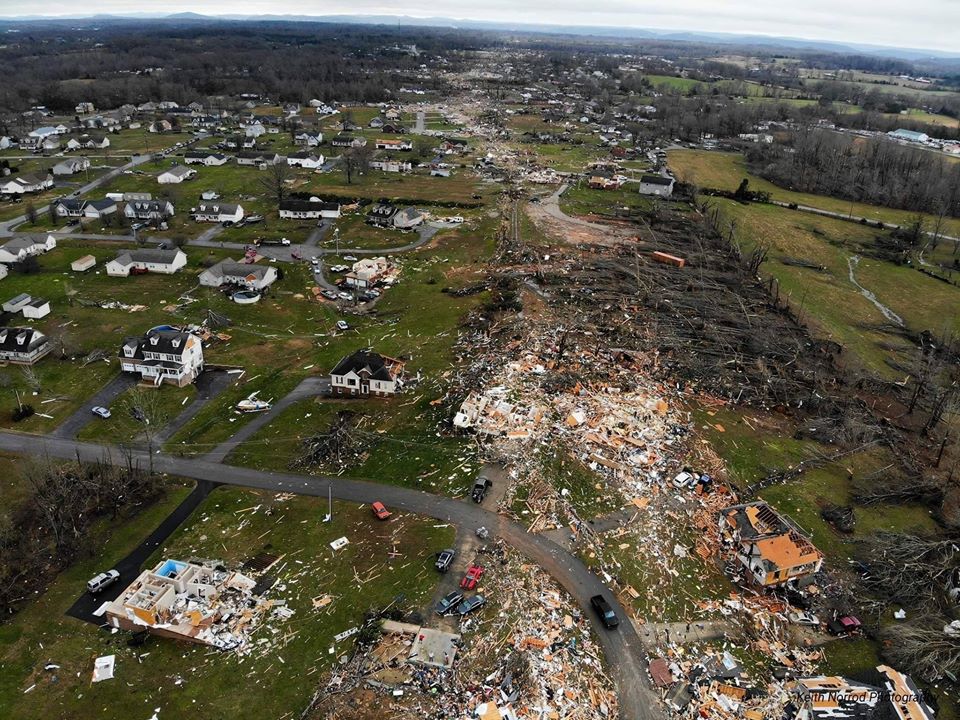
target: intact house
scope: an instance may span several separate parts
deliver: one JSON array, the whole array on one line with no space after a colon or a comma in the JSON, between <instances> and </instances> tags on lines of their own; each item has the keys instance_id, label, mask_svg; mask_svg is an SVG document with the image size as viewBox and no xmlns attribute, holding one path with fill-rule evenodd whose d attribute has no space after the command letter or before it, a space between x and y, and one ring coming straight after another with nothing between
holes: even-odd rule
<instances>
[{"instance_id":1,"label":"intact house","mask_svg":"<svg viewBox=\"0 0 960 720\"><path fill-rule=\"evenodd\" d=\"M399 211L393 216L392 221L393 225L398 229L411 229L420 225L424 220L423 214L414 207L408 207Z\"/></svg>"},{"instance_id":2,"label":"intact house","mask_svg":"<svg viewBox=\"0 0 960 720\"><path fill-rule=\"evenodd\" d=\"M924 699L923 693L909 676L888 666L881 665L872 670L860 673L856 680L838 676L820 676L799 678L790 690L797 713L786 716L790 720L833 720L845 718L873 720L933 720L937 716Z\"/></svg>"},{"instance_id":3,"label":"intact house","mask_svg":"<svg viewBox=\"0 0 960 720\"><path fill-rule=\"evenodd\" d=\"M289 166L297 166L309 169L317 169L323 166L325 162L324 156L304 151L295 153L288 155L286 161Z\"/></svg>"},{"instance_id":4,"label":"intact house","mask_svg":"<svg viewBox=\"0 0 960 720\"><path fill-rule=\"evenodd\" d=\"M323 136L322 132L313 131L309 132L301 132L294 135L294 143L299 146L310 147L316 147L323 143Z\"/></svg>"},{"instance_id":5,"label":"intact house","mask_svg":"<svg viewBox=\"0 0 960 720\"><path fill-rule=\"evenodd\" d=\"M178 184L186 180L192 179L197 174L196 170L180 165L176 165L161 173L157 177L158 184Z\"/></svg>"},{"instance_id":6,"label":"intact house","mask_svg":"<svg viewBox=\"0 0 960 720\"><path fill-rule=\"evenodd\" d=\"M84 217L92 219L102 219L117 212L118 206L115 200L108 198L88 201L84 202L83 211Z\"/></svg>"},{"instance_id":7,"label":"intact house","mask_svg":"<svg viewBox=\"0 0 960 720\"><path fill-rule=\"evenodd\" d=\"M336 202L325 202L317 200L300 200L286 199L279 204L279 217L286 219L338 219L341 215L341 205Z\"/></svg>"},{"instance_id":8,"label":"intact house","mask_svg":"<svg viewBox=\"0 0 960 720\"><path fill-rule=\"evenodd\" d=\"M393 218L398 213L398 209L391 205L387 204L377 204L372 207L367 214L365 221L369 224L382 227L391 227L393 224Z\"/></svg>"},{"instance_id":9,"label":"intact house","mask_svg":"<svg viewBox=\"0 0 960 720\"><path fill-rule=\"evenodd\" d=\"M139 200L135 201L127 202L124 211L125 217L136 220L150 222L154 222L163 221L174 215L174 206L170 201L156 200Z\"/></svg>"},{"instance_id":10,"label":"intact house","mask_svg":"<svg viewBox=\"0 0 960 720\"><path fill-rule=\"evenodd\" d=\"M122 371L140 374L143 380L158 386L162 383L172 384L183 387L193 382L203 369L204 363L201 339L190 333L176 330L151 330L142 338L127 338L120 348L119 357Z\"/></svg>"},{"instance_id":11,"label":"intact house","mask_svg":"<svg viewBox=\"0 0 960 720\"><path fill-rule=\"evenodd\" d=\"M384 279L392 269L384 256L374 258L365 258L354 263L351 271L345 275L345 284L356 289L365 290L372 287Z\"/></svg>"},{"instance_id":12,"label":"intact house","mask_svg":"<svg viewBox=\"0 0 960 720\"><path fill-rule=\"evenodd\" d=\"M126 277L132 274L145 274L150 272L165 274L173 274L185 266L187 262L187 257L184 252L178 249L136 249L128 251L120 251L116 258L106 263L106 271L109 276Z\"/></svg>"},{"instance_id":13,"label":"intact house","mask_svg":"<svg viewBox=\"0 0 960 720\"><path fill-rule=\"evenodd\" d=\"M368 395L383 396L395 394L403 388L403 373L404 363L399 360L381 355L371 350L359 350L342 359L331 372L331 384L333 392L339 395L368 396Z\"/></svg>"},{"instance_id":14,"label":"intact house","mask_svg":"<svg viewBox=\"0 0 960 720\"><path fill-rule=\"evenodd\" d=\"M233 261L221 261L203 271L199 277L200 284L207 287L239 286L244 289L261 291L272 285L279 278L275 266L232 262Z\"/></svg>"},{"instance_id":15,"label":"intact house","mask_svg":"<svg viewBox=\"0 0 960 720\"><path fill-rule=\"evenodd\" d=\"M641 178L639 185L639 193L643 195L648 195L664 197L671 197L674 188L675 178L660 175L644 174Z\"/></svg>"},{"instance_id":16,"label":"intact house","mask_svg":"<svg viewBox=\"0 0 960 720\"><path fill-rule=\"evenodd\" d=\"M66 142L65 151L74 151L84 149L104 149L110 146L110 140L105 136L99 136L83 135L76 138L72 138Z\"/></svg>"},{"instance_id":17,"label":"intact house","mask_svg":"<svg viewBox=\"0 0 960 720\"><path fill-rule=\"evenodd\" d=\"M89 159L85 157L67 158L53 166L52 173L56 176L72 175L89 169L90 163Z\"/></svg>"},{"instance_id":18,"label":"intact house","mask_svg":"<svg viewBox=\"0 0 960 720\"><path fill-rule=\"evenodd\" d=\"M219 203L202 203L192 210L193 219L197 222L228 222L235 223L240 221L244 216L244 210L239 204Z\"/></svg>"},{"instance_id":19,"label":"intact house","mask_svg":"<svg viewBox=\"0 0 960 720\"><path fill-rule=\"evenodd\" d=\"M367 143L366 138L359 136L355 136L347 134L340 134L331 139L331 144L333 147L346 148L364 147Z\"/></svg>"},{"instance_id":20,"label":"intact house","mask_svg":"<svg viewBox=\"0 0 960 720\"><path fill-rule=\"evenodd\" d=\"M241 152L236 155L237 164L243 166L251 166L264 167L268 165L274 165L282 159L279 154L270 152L252 152Z\"/></svg>"},{"instance_id":21,"label":"intact house","mask_svg":"<svg viewBox=\"0 0 960 720\"><path fill-rule=\"evenodd\" d=\"M84 216L83 209L86 201L75 198L64 198L53 204L54 211L59 217L68 218L79 218Z\"/></svg>"},{"instance_id":22,"label":"intact house","mask_svg":"<svg viewBox=\"0 0 960 720\"><path fill-rule=\"evenodd\" d=\"M383 138L376 139L375 147L380 150L399 151L409 151L413 149L413 144L411 140L406 140Z\"/></svg>"},{"instance_id":23,"label":"intact house","mask_svg":"<svg viewBox=\"0 0 960 720\"><path fill-rule=\"evenodd\" d=\"M368 164L371 169L395 173L406 172L410 172L413 166L410 161L386 158L373 160Z\"/></svg>"},{"instance_id":24,"label":"intact house","mask_svg":"<svg viewBox=\"0 0 960 720\"><path fill-rule=\"evenodd\" d=\"M29 138L41 139L53 136L66 134L70 131L65 125L61 124L57 126L46 126L35 129L28 134Z\"/></svg>"},{"instance_id":25,"label":"intact house","mask_svg":"<svg viewBox=\"0 0 960 720\"><path fill-rule=\"evenodd\" d=\"M200 164L206 166L220 166L225 164L229 161L229 156L223 154L204 151L188 151L184 156L184 164Z\"/></svg>"},{"instance_id":26,"label":"intact house","mask_svg":"<svg viewBox=\"0 0 960 720\"><path fill-rule=\"evenodd\" d=\"M0 327L0 361L16 364L31 365L35 363L50 352L52 347L47 338L44 334L32 328L18 327Z\"/></svg>"},{"instance_id":27,"label":"intact house","mask_svg":"<svg viewBox=\"0 0 960 720\"><path fill-rule=\"evenodd\" d=\"M41 192L52 187L54 183L52 176L38 176L23 174L11 177L0 182L0 194L13 195L19 195L37 193Z\"/></svg>"},{"instance_id":28,"label":"intact house","mask_svg":"<svg viewBox=\"0 0 960 720\"><path fill-rule=\"evenodd\" d=\"M29 256L42 254L56 248L56 240L54 236L49 234L45 235L23 235L10 239L0 247L0 263L14 263L19 262Z\"/></svg>"},{"instance_id":29,"label":"intact house","mask_svg":"<svg viewBox=\"0 0 960 720\"><path fill-rule=\"evenodd\" d=\"M823 562L823 555L791 521L779 514L763 500L724 508L720 513L720 536L725 547L734 555L737 562L752 583L761 587L773 587L792 582L804 582L820 570Z\"/></svg>"}]
</instances>

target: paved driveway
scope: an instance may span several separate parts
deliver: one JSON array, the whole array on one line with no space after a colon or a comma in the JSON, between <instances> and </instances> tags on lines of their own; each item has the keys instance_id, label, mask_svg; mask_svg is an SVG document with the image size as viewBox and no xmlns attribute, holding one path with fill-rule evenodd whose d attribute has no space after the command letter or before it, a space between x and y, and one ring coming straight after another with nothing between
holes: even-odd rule
<instances>
[{"instance_id":1,"label":"paved driveway","mask_svg":"<svg viewBox=\"0 0 960 720\"><path fill-rule=\"evenodd\" d=\"M90 412L93 406L101 406L109 408L122 393L137 383L140 378L136 375L120 373L109 382L92 397L84 403L58 427L51 434L56 437L67 438L74 438L88 423L100 420Z\"/></svg>"}]
</instances>

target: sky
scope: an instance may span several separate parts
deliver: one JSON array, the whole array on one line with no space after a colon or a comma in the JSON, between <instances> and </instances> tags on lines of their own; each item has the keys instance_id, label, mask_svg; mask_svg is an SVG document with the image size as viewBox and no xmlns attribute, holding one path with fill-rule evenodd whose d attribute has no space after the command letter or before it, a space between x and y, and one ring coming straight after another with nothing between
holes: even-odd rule
<instances>
[{"instance_id":1,"label":"sky","mask_svg":"<svg viewBox=\"0 0 960 720\"><path fill-rule=\"evenodd\" d=\"M392 0L220 0L164 0L162 12L194 12L208 15L229 14L295 14L300 15L359 14L408 15L418 17L444 17L505 22L607 26L767 35L938 50L960 54L960 0L770 0L524 0ZM33 15L77 15L79 5L73 0L0 0L0 16ZM118 14L157 13L160 6L131 0L99 0L88 12Z\"/></svg>"}]
</instances>

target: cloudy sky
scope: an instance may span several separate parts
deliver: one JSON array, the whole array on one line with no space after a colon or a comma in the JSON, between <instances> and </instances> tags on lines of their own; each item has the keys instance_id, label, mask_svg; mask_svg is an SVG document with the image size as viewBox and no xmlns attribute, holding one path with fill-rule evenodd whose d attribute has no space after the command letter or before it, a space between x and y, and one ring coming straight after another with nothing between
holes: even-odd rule
<instances>
[{"instance_id":1,"label":"cloudy sky","mask_svg":"<svg viewBox=\"0 0 960 720\"><path fill-rule=\"evenodd\" d=\"M85 7L91 12L103 13L166 12L194 12L206 14L377 14L445 17L514 22L578 25L598 25L758 34L933 49L960 53L960 0L791 0L615 0L471 0L405 0L390 2L381 0L167 0L160 5L132 0L101 0ZM0 0L0 17L28 14L77 15L79 5L71 0Z\"/></svg>"}]
</instances>

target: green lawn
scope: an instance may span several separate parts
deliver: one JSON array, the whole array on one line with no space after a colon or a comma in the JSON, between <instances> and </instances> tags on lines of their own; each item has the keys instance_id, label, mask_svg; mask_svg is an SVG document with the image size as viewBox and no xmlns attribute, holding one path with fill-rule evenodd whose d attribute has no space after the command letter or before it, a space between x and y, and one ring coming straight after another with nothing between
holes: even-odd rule
<instances>
[{"instance_id":1,"label":"green lawn","mask_svg":"<svg viewBox=\"0 0 960 720\"><path fill-rule=\"evenodd\" d=\"M639 194L636 184L628 184L616 190L604 190L590 188L586 183L582 183L577 186L568 188L560 198L560 207L563 212L569 215L588 215L593 214L612 215L627 208L631 210L648 210L656 203L653 199Z\"/></svg>"},{"instance_id":2,"label":"green lawn","mask_svg":"<svg viewBox=\"0 0 960 720\"><path fill-rule=\"evenodd\" d=\"M85 579L98 565L81 565L64 574L52 589L0 630L0 652L4 662L0 690L0 706L6 708L5 717L110 718L147 717L159 707L159 716L232 717L236 718L291 717L302 711L323 673L351 645L349 640L335 644L333 635L360 623L369 608L383 607L399 598L399 608L418 608L431 594L438 578L432 567L433 553L453 542L454 530L433 521L398 512L385 524L373 519L368 508L336 502L332 522L322 523L328 502L318 498L277 499L269 494L225 487L215 491L147 565L165 558L217 558L233 569L259 553L273 553L284 558L272 572L278 581L270 596L285 599L294 613L291 619L269 618L256 632L250 655L212 652L202 647L154 637L140 649L126 646L127 633L112 635L62 615ZM94 656L116 653L116 679L92 685L89 680ZM109 543L101 563L129 549L142 532ZM323 609L314 609L312 598L331 594L334 600ZM330 550L329 541L345 535L351 543L339 551ZM42 669L48 661L62 666L53 673Z\"/></svg>"},{"instance_id":3,"label":"green lawn","mask_svg":"<svg viewBox=\"0 0 960 720\"><path fill-rule=\"evenodd\" d=\"M196 396L196 387L192 385L182 388L164 385L159 387L133 388L118 397L111 405L111 417L107 419L95 418L77 435L79 440L115 444L122 444L137 441L147 441L167 423L175 418ZM139 407L149 421L150 427L134 418L131 411L133 407Z\"/></svg>"}]
</instances>

